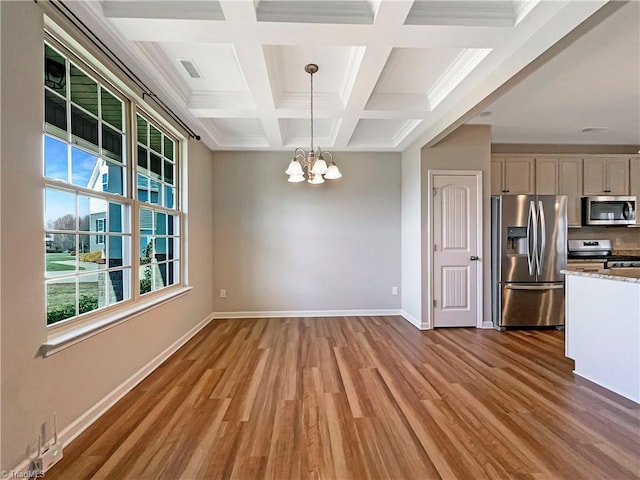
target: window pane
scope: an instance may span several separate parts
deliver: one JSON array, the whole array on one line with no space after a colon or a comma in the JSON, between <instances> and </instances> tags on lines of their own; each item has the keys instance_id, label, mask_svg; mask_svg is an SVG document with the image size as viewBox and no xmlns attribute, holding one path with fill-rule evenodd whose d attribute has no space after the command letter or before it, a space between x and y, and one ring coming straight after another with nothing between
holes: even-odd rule
<instances>
[{"instance_id":1,"label":"window pane","mask_svg":"<svg viewBox=\"0 0 640 480\"><path fill-rule=\"evenodd\" d=\"M165 202L164 206L167 208L175 208L175 188L165 186Z\"/></svg>"},{"instance_id":2,"label":"window pane","mask_svg":"<svg viewBox=\"0 0 640 480\"><path fill-rule=\"evenodd\" d=\"M110 202L109 205L109 221L108 232L124 233L128 233L129 229L126 227L129 227L125 224L124 209L125 207L121 204Z\"/></svg>"},{"instance_id":3,"label":"window pane","mask_svg":"<svg viewBox=\"0 0 640 480\"><path fill-rule=\"evenodd\" d=\"M137 199L143 202L148 202L149 196L148 187L149 189L149 182L148 178L142 175L138 174L137 177Z\"/></svg>"},{"instance_id":4,"label":"window pane","mask_svg":"<svg viewBox=\"0 0 640 480\"><path fill-rule=\"evenodd\" d=\"M76 250L75 242L77 237L73 234L47 234L45 238L46 247L45 250L45 271L47 277L54 277L67 275L76 271L77 267L76 256L71 254Z\"/></svg>"},{"instance_id":5,"label":"window pane","mask_svg":"<svg viewBox=\"0 0 640 480\"><path fill-rule=\"evenodd\" d=\"M68 169L67 144L49 136L45 136L45 176L49 178L60 180L68 182Z\"/></svg>"},{"instance_id":6,"label":"window pane","mask_svg":"<svg viewBox=\"0 0 640 480\"><path fill-rule=\"evenodd\" d=\"M79 246L79 252L78 259L79 269L88 272L105 269L106 268L105 249L106 235L80 235Z\"/></svg>"},{"instance_id":7,"label":"window pane","mask_svg":"<svg viewBox=\"0 0 640 480\"><path fill-rule=\"evenodd\" d=\"M167 216L168 224L168 229L167 231L168 235L172 235L177 234L177 229L174 228L174 222L178 221L177 220L177 217L173 215L169 215Z\"/></svg>"},{"instance_id":8,"label":"window pane","mask_svg":"<svg viewBox=\"0 0 640 480\"><path fill-rule=\"evenodd\" d=\"M66 100L49 91L45 91L45 122L57 128L52 130L47 128L47 130L63 138L66 138L67 123Z\"/></svg>"},{"instance_id":9,"label":"window pane","mask_svg":"<svg viewBox=\"0 0 640 480\"><path fill-rule=\"evenodd\" d=\"M79 314L88 313L106 305L105 297L104 293L106 289L106 275L103 271L102 273L95 273L78 276L79 306Z\"/></svg>"},{"instance_id":10,"label":"window pane","mask_svg":"<svg viewBox=\"0 0 640 480\"><path fill-rule=\"evenodd\" d=\"M158 262L162 262L167 260L167 239L163 237L164 238L156 238L154 246L154 257Z\"/></svg>"},{"instance_id":11,"label":"window pane","mask_svg":"<svg viewBox=\"0 0 640 480\"><path fill-rule=\"evenodd\" d=\"M138 142L148 147L148 123L145 119L138 115L137 118L137 136Z\"/></svg>"},{"instance_id":12,"label":"window pane","mask_svg":"<svg viewBox=\"0 0 640 480\"><path fill-rule=\"evenodd\" d=\"M140 233L143 235L151 235L153 232L153 214L152 210L143 208L140 211Z\"/></svg>"},{"instance_id":13,"label":"window pane","mask_svg":"<svg viewBox=\"0 0 640 480\"><path fill-rule=\"evenodd\" d=\"M140 237L140 263L143 265L150 264L152 260L153 256L153 247L152 238L143 236L144 237Z\"/></svg>"},{"instance_id":14,"label":"window pane","mask_svg":"<svg viewBox=\"0 0 640 480\"><path fill-rule=\"evenodd\" d=\"M153 281L152 276L152 267L149 263L149 265L144 265L139 268L140 290L141 295L148 293L152 291L152 285Z\"/></svg>"},{"instance_id":15,"label":"window pane","mask_svg":"<svg viewBox=\"0 0 640 480\"><path fill-rule=\"evenodd\" d=\"M157 179L162 179L162 161L159 155L152 153L150 155L150 165L151 177Z\"/></svg>"},{"instance_id":16,"label":"window pane","mask_svg":"<svg viewBox=\"0 0 640 480\"><path fill-rule=\"evenodd\" d=\"M111 235L108 238L108 264L109 268L117 267L124 265L124 242L123 237L119 236Z\"/></svg>"},{"instance_id":17,"label":"window pane","mask_svg":"<svg viewBox=\"0 0 640 480\"><path fill-rule=\"evenodd\" d=\"M149 125L150 129L149 138L149 145L151 149L158 153L162 153L162 135L160 131L152 125Z\"/></svg>"},{"instance_id":18,"label":"window pane","mask_svg":"<svg viewBox=\"0 0 640 480\"><path fill-rule=\"evenodd\" d=\"M99 170L102 163L96 156L81 149L72 146L71 152L72 168L72 184L99 190L102 190L100 183ZM95 169L97 172L92 176Z\"/></svg>"},{"instance_id":19,"label":"window pane","mask_svg":"<svg viewBox=\"0 0 640 480\"><path fill-rule=\"evenodd\" d=\"M164 182L169 183L167 184L173 185L174 183L174 167L172 163L168 161L164 160Z\"/></svg>"},{"instance_id":20,"label":"window pane","mask_svg":"<svg viewBox=\"0 0 640 480\"><path fill-rule=\"evenodd\" d=\"M113 162L107 161L106 163L107 171L106 184L104 187L104 191L111 193L120 195L124 195L123 171L124 169L122 165Z\"/></svg>"},{"instance_id":21,"label":"window pane","mask_svg":"<svg viewBox=\"0 0 640 480\"><path fill-rule=\"evenodd\" d=\"M169 262L167 265L167 284L170 285L177 283L178 277L177 270L178 262Z\"/></svg>"},{"instance_id":22,"label":"window pane","mask_svg":"<svg viewBox=\"0 0 640 480\"><path fill-rule=\"evenodd\" d=\"M121 101L103 88L101 88L101 111L102 119L115 127L119 130L123 131L123 112L124 110L122 101Z\"/></svg>"},{"instance_id":23,"label":"window pane","mask_svg":"<svg viewBox=\"0 0 640 480\"><path fill-rule=\"evenodd\" d=\"M105 225L107 209L107 204L106 200L99 198L81 195L78 197L79 215L79 231L104 232L106 231Z\"/></svg>"},{"instance_id":24,"label":"window pane","mask_svg":"<svg viewBox=\"0 0 640 480\"><path fill-rule=\"evenodd\" d=\"M158 205L160 204L161 194L161 186L158 182L154 180L150 180L150 194L149 203L153 204Z\"/></svg>"},{"instance_id":25,"label":"window pane","mask_svg":"<svg viewBox=\"0 0 640 480\"><path fill-rule=\"evenodd\" d=\"M166 213L156 212L155 233L155 235L166 235L167 233L167 217Z\"/></svg>"},{"instance_id":26,"label":"window pane","mask_svg":"<svg viewBox=\"0 0 640 480\"><path fill-rule=\"evenodd\" d=\"M71 113L72 117L72 133L74 136L74 141L80 145L93 150L97 150L98 144L98 121L87 113L82 111L73 105Z\"/></svg>"},{"instance_id":27,"label":"window pane","mask_svg":"<svg viewBox=\"0 0 640 480\"><path fill-rule=\"evenodd\" d=\"M138 156L137 161L138 165L138 169L140 172L149 175L148 168L148 151L144 148L138 145Z\"/></svg>"},{"instance_id":28,"label":"window pane","mask_svg":"<svg viewBox=\"0 0 640 480\"><path fill-rule=\"evenodd\" d=\"M46 227L53 230L75 230L77 226L76 223L76 213L75 194L51 189L46 189L45 194L45 215Z\"/></svg>"},{"instance_id":29,"label":"window pane","mask_svg":"<svg viewBox=\"0 0 640 480\"><path fill-rule=\"evenodd\" d=\"M49 46L45 44L45 57L44 80L45 86L54 90L63 96L66 96L66 69L64 57L59 54Z\"/></svg>"},{"instance_id":30,"label":"window pane","mask_svg":"<svg viewBox=\"0 0 640 480\"><path fill-rule=\"evenodd\" d=\"M70 72L71 80L71 100L78 105L97 116L98 114L97 83L91 79L79 69L75 65L71 64Z\"/></svg>"},{"instance_id":31,"label":"window pane","mask_svg":"<svg viewBox=\"0 0 640 480\"><path fill-rule=\"evenodd\" d=\"M154 270L154 290L162 288L168 285L167 280L167 263L162 263L158 264Z\"/></svg>"},{"instance_id":32,"label":"window pane","mask_svg":"<svg viewBox=\"0 0 640 480\"><path fill-rule=\"evenodd\" d=\"M122 162L123 140L123 135L115 130L103 124L102 129L102 140L103 154L108 157Z\"/></svg>"},{"instance_id":33,"label":"window pane","mask_svg":"<svg viewBox=\"0 0 640 480\"><path fill-rule=\"evenodd\" d=\"M111 305L129 299L128 295L125 296L125 292L129 290L124 287L130 283L130 269L125 269L107 273L107 289L106 293L108 304Z\"/></svg>"},{"instance_id":34,"label":"window pane","mask_svg":"<svg viewBox=\"0 0 640 480\"><path fill-rule=\"evenodd\" d=\"M172 140L165 136L164 139L164 156L169 159L172 160L174 159L174 143Z\"/></svg>"},{"instance_id":35,"label":"window pane","mask_svg":"<svg viewBox=\"0 0 640 480\"><path fill-rule=\"evenodd\" d=\"M173 260L177 257L175 257L175 252L174 245L176 241L176 239L172 238L168 238L168 245L167 243L168 251L168 260Z\"/></svg>"},{"instance_id":36,"label":"window pane","mask_svg":"<svg viewBox=\"0 0 640 480\"><path fill-rule=\"evenodd\" d=\"M76 315L76 277L67 278L48 281L46 285L47 297L47 324L49 325L67 319Z\"/></svg>"},{"instance_id":37,"label":"window pane","mask_svg":"<svg viewBox=\"0 0 640 480\"><path fill-rule=\"evenodd\" d=\"M91 252L91 235L85 234L80 234L78 241L78 247L77 251L80 255ZM86 266L82 266L84 267L80 268L86 270Z\"/></svg>"}]
</instances>

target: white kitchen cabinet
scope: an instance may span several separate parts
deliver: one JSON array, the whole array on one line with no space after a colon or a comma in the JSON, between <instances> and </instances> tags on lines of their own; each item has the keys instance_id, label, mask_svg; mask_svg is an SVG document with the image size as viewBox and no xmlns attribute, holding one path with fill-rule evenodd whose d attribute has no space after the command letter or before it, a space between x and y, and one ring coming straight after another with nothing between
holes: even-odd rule
<instances>
[{"instance_id":1,"label":"white kitchen cabinet","mask_svg":"<svg viewBox=\"0 0 640 480\"><path fill-rule=\"evenodd\" d=\"M636 197L640 201L640 156L635 156L630 159L630 185L629 194ZM640 214L636 211L636 225L640 226Z\"/></svg>"},{"instance_id":2,"label":"white kitchen cabinet","mask_svg":"<svg viewBox=\"0 0 640 480\"><path fill-rule=\"evenodd\" d=\"M567 195L567 208L568 226L581 226L581 200L583 189L583 163L581 158L560 158L558 165L558 194Z\"/></svg>"},{"instance_id":3,"label":"white kitchen cabinet","mask_svg":"<svg viewBox=\"0 0 640 480\"><path fill-rule=\"evenodd\" d=\"M507 194L531 194L535 193L535 157L497 157L492 157L491 166L491 185L492 195Z\"/></svg>"},{"instance_id":4,"label":"white kitchen cabinet","mask_svg":"<svg viewBox=\"0 0 640 480\"><path fill-rule=\"evenodd\" d=\"M535 177L536 193L548 195L567 195L567 206L568 226L581 226L581 200L583 189L582 159L574 157L537 157L535 163Z\"/></svg>"},{"instance_id":5,"label":"white kitchen cabinet","mask_svg":"<svg viewBox=\"0 0 640 480\"><path fill-rule=\"evenodd\" d=\"M559 174L558 170L559 166L558 158L544 157L535 159L535 185L537 194L546 195L555 195L559 193Z\"/></svg>"},{"instance_id":6,"label":"white kitchen cabinet","mask_svg":"<svg viewBox=\"0 0 640 480\"><path fill-rule=\"evenodd\" d=\"M583 192L585 196L610 195L629 195L629 158L624 158L590 157L584 159L583 174Z\"/></svg>"}]
</instances>

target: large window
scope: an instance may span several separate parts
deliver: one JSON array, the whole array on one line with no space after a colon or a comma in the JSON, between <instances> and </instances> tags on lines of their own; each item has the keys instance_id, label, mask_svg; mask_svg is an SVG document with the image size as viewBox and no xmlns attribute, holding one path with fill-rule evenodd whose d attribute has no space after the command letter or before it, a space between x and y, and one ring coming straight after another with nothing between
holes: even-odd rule
<instances>
[{"instance_id":1,"label":"large window","mask_svg":"<svg viewBox=\"0 0 640 480\"><path fill-rule=\"evenodd\" d=\"M133 103L122 94L94 75L82 63L60 48L45 43L44 82L45 110L44 128L45 224L44 230L47 324L54 324L128 301L136 301L139 296L180 283L180 216L177 199L177 141L148 117L136 113L136 121L128 122Z\"/></svg>"}]
</instances>

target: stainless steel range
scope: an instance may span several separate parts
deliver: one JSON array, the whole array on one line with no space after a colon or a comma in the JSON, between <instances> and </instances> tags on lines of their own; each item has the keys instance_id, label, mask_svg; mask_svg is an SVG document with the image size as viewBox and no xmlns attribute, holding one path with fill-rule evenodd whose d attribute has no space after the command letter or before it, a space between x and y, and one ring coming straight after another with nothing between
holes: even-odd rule
<instances>
[{"instance_id":1,"label":"stainless steel range","mask_svg":"<svg viewBox=\"0 0 640 480\"><path fill-rule=\"evenodd\" d=\"M570 268L579 266L580 270L601 271L605 272L620 269L640 269L640 256L613 254L612 241L604 239L602 240L568 240L568 267ZM590 270L587 266L591 266Z\"/></svg>"}]
</instances>

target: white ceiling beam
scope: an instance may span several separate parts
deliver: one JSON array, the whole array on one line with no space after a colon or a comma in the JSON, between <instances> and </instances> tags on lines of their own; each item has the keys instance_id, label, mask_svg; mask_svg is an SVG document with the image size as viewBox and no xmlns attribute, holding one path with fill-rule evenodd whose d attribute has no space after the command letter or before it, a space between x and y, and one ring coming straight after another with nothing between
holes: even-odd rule
<instances>
[{"instance_id":1,"label":"white ceiling beam","mask_svg":"<svg viewBox=\"0 0 640 480\"><path fill-rule=\"evenodd\" d=\"M338 25L316 24L254 23L249 33L231 22L224 22L201 20L130 18L114 18L110 20L127 39L132 41L240 44L241 43L258 43L276 45L289 45L312 46L322 45L333 46L354 45L352 46L375 45L389 42L386 33L380 38L380 28L375 25ZM511 30L507 28L422 26L398 25L393 34L393 43L396 47L405 48L435 47L468 48L474 47L492 48L500 44L506 33ZM386 4L395 5L395 2L382 2L380 9ZM243 5L247 2L231 2ZM226 16L228 10L224 6Z\"/></svg>"},{"instance_id":2,"label":"white ceiling beam","mask_svg":"<svg viewBox=\"0 0 640 480\"><path fill-rule=\"evenodd\" d=\"M334 148L346 148L356 128L368 101L382 73L393 48L385 44L374 46L367 46L355 78L351 92L345 106L345 112L342 118L341 128L336 137ZM373 27L378 33L377 37L391 35L394 39L396 32L400 31L413 2L405 1L392 2L383 2L378 6Z\"/></svg>"},{"instance_id":3,"label":"white ceiling beam","mask_svg":"<svg viewBox=\"0 0 640 480\"><path fill-rule=\"evenodd\" d=\"M273 89L269 77L267 64L262 45L254 42L250 43L234 43L234 50L248 89L256 105L257 111L256 118L260 118L270 148L282 148L283 142L279 123L274 113L275 109ZM226 19L241 34L255 28L257 23L253 2L227 0L220 2Z\"/></svg>"}]
</instances>

